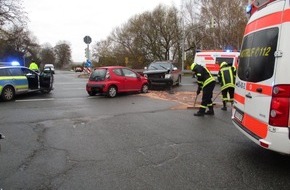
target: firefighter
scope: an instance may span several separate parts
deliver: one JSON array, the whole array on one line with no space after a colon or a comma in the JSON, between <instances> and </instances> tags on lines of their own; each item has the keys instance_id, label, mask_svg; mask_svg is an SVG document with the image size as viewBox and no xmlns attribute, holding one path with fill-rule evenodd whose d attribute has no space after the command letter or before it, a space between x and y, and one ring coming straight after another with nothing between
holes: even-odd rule
<instances>
[{"instance_id":1,"label":"firefighter","mask_svg":"<svg viewBox=\"0 0 290 190\"><path fill-rule=\"evenodd\" d=\"M203 92L201 105L198 112L193 114L195 115L193 116L215 115L214 114L212 99L213 92L215 85L215 80L214 78L208 70L202 66L195 63L194 62L191 66L191 69L194 73L197 79L198 87L197 92L196 92L198 96L202 90ZM207 108L209 109L207 110L209 111L205 112Z\"/></svg>"},{"instance_id":2,"label":"firefighter","mask_svg":"<svg viewBox=\"0 0 290 190\"><path fill-rule=\"evenodd\" d=\"M221 85L222 98L223 104L222 110L226 111L227 109L226 103L228 102L232 102L230 103L233 104L234 95L234 91L235 81L236 70L233 66L229 66L226 62L222 62L220 66L220 69L218 73L218 80ZM228 97L229 94L229 99Z\"/></svg>"}]
</instances>

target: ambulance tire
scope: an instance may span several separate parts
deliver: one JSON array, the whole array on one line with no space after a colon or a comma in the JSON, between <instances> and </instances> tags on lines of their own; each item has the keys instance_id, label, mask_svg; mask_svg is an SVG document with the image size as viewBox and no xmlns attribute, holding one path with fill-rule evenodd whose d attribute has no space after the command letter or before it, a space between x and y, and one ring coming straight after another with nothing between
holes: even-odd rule
<instances>
[{"instance_id":1,"label":"ambulance tire","mask_svg":"<svg viewBox=\"0 0 290 190\"><path fill-rule=\"evenodd\" d=\"M1 97L3 101L10 101L14 99L15 97L15 91L13 87L11 86L7 86L3 88L2 92Z\"/></svg>"}]
</instances>

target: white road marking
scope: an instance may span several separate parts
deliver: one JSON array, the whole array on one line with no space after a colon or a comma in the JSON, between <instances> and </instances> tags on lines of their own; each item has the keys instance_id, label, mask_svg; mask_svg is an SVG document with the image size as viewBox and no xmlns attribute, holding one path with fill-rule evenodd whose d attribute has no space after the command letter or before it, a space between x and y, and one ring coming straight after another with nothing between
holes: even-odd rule
<instances>
[{"instance_id":1,"label":"white road marking","mask_svg":"<svg viewBox=\"0 0 290 190\"><path fill-rule=\"evenodd\" d=\"M16 102L30 102L43 101L51 101L56 99L54 98L48 98L44 99L33 99L19 100L14 101Z\"/></svg>"}]
</instances>

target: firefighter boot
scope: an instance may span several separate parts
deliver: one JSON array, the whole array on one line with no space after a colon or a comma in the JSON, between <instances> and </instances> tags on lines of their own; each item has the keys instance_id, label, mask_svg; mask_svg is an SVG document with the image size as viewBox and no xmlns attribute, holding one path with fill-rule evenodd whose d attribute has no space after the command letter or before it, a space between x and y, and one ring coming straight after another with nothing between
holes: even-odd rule
<instances>
[{"instance_id":1,"label":"firefighter boot","mask_svg":"<svg viewBox=\"0 0 290 190\"><path fill-rule=\"evenodd\" d=\"M227 101L223 101L223 108L222 106L221 110L226 111L227 111L226 102Z\"/></svg>"},{"instance_id":2,"label":"firefighter boot","mask_svg":"<svg viewBox=\"0 0 290 190\"><path fill-rule=\"evenodd\" d=\"M209 115L214 115L214 111L213 106L209 106L208 108L210 109L204 114Z\"/></svg>"},{"instance_id":3,"label":"firefighter boot","mask_svg":"<svg viewBox=\"0 0 290 190\"><path fill-rule=\"evenodd\" d=\"M204 116L205 112L205 108L200 108L198 112L193 114L195 115L193 116Z\"/></svg>"}]
</instances>

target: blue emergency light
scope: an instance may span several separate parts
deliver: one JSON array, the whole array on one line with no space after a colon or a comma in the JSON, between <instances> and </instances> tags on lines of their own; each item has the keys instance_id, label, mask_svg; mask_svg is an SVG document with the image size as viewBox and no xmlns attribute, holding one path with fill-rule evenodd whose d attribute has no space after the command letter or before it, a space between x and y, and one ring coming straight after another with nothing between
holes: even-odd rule
<instances>
[{"instance_id":1,"label":"blue emergency light","mask_svg":"<svg viewBox=\"0 0 290 190\"><path fill-rule=\"evenodd\" d=\"M11 64L11 66L20 66L20 63L17 61L12 61Z\"/></svg>"},{"instance_id":2,"label":"blue emergency light","mask_svg":"<svg viewBox=\"0 0 290 190\"><path fill-rule=\"evenodd\" d=\"M252 9L252 5L251 4L247 6L246 9L246 13L249 14L251 13Z\"/></svg>"}]
</instances>

